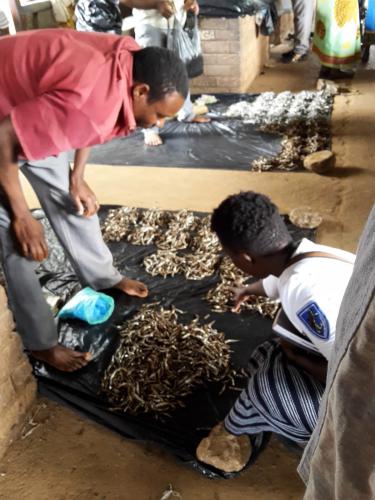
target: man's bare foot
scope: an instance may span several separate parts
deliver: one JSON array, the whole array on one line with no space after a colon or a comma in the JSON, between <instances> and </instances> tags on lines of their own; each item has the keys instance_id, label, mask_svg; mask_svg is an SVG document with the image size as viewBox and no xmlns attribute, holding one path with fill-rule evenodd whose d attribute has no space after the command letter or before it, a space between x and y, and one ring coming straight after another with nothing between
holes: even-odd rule
<instances>
[{"instance_id":1,"label":"man's bare foot","mask_svg":"<svg viewBox=\"0 0 375 500\"><path fill-rule=\"evenodd\" d=\"M213 428L208 436L201 441L197 448L196 453L197 457L200 461L213 466L218 469L228 473L241 471L246 465L250 458L252 449L250 439L248 435L237 436L230 433L225 429L223 423L219 423Z\"/></svg>"},{"instance_id":2,"label":"man's bare foot","mask_svg":"<svg viewBox=\"0 0 375 500\"><path fill-rule=\"evenodd\" d=\"M146 146L158 146L163 144L163 142L159 134L155 132L151 131L146 131L144 135L144 142Z\"/></svg>"},{"instance_id":3,"label":"man's bare foot","mask_svg":"<svg viewBox=\"0 0 375 500\"><path fill-rule=\"evenodd\" d=\"M209 117L205 116L195 115L191 121L193 123L210 123L211 121L211 119Z\"/></svg>"},{"instance_id":4,"label":"man's bare foot","mask_svg":"<svg viewBox=\"0 0 375 500\"><path fill-rule=\"evenodd\" d=\"M90 353L78 352L59 344L47 350L31 351L32 356L38 360L42 361L51 366L61 371L72 372L80 369L87 365L92 358Z\"/></svg>"},{"instance_id":5,"label":"man's bare foot","mask_svg":"<svg viewBox=\"0 0 375 500\"><path fill-rule=\"evenodd\" d=\"M123 278L118 284L113 287L120 290L126 294L132 296L136 296L142 298L148 297L148 290L146 285L139 281L126 278Z\"/></svg>"}]
</instances>

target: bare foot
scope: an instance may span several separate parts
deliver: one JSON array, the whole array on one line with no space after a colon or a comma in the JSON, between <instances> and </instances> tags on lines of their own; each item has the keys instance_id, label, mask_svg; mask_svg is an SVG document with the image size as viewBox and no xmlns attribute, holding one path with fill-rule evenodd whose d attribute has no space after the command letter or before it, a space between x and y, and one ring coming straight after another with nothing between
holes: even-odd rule
<instances>
[{"instance_id":1,"label":"bare foot","mask_svg":"<svg viewBox=\"0 0 375 500\"><path fill-rule=\"evenodd\" d=\"M211 119L210 118L205 116L195 115L193 119L190 121L193 123L210 123L211 121Z\"/></svg>"},{"instance_id":2,"label":"bare foot","mask_svg":"<svg viewBox=\"0 0 375 500\"><path fill-rule=\"evenodd\" d=\"M150 146L158 146L163 144L163 142L159 134L155 132L151 131L146 131L146 133L144 135L144 141L145 145Z\"/></svg>"},{"instance_id":3,"label":"bare foot","mask_svg":"<svg viewBox=\"0 0 375 500\"><path fill-rule=\"evenodd\" d=\"M213 428L208 436L201 441L197 448L196 453L198 459L205 463L213 466L218 469L228 473L241 471L247 464L251 455L251 443L248 435L237 436L230 433L225 429L223 423L219 423Z\"/></svg>"},{"instance_id":4,"label":"bare foot","mask_svg":"<svg viewBox=\"0 0 375 500\"><path fill-rule=\"evenodd\" d=\"M72 372L80 369L87 365L93 356L89 353L78 352L59 344L47 350L32 351L31 353L33 357L48 364L61 371Z\"/></svg>"},{"instance_id":5,"label":"bare foot","mask_svg":"<svg viewBox=\"0 0 375 500\"><path fill-rule=\"evenodd\" d=\"M120 290L126 294L132 296L136 296L142 298L148 297L148 290L146 286L142 282L126 278L123 278L118 284L113 287Z\"/></svg>"}]
</instances>

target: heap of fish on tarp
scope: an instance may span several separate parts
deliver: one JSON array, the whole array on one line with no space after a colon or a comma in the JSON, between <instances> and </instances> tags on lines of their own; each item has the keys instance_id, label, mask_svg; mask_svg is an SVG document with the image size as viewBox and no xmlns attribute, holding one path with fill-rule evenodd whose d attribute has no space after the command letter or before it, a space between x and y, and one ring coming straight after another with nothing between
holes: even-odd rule
<instances>
[{"instance_id":1,"label":"heap of fish on tarp","mask_svg":"<svg viewBox=\"0 0 375 500\"><path fill-rule=\"evenodd\" d=\"M185 405L184 399L198 387L209 382L221 382L223 391L228 386L235 387L236 378L240 375L230 367L230 349L223 333L217 331L211 323L202 323L198 317L185 324L178 319L183 313L174 308L166 309L157 305L146 305L135 316L119 327L121 341L103 377L102 388L113 408L118 411L124 411L131 414L146 413L167 414Z\"/></svg>"},{"instance_id":2,"label":"heap of fish on tarp","mask_svg":"<svg viewBox=\"0 0 375 500\"><path fill-rule=\"evenodd\" d=\"M296 93L287 91L281 93L267 92L260 94L253 102L241 101L230 106L224 116L240 118L245 122L259 127L261 131L276 133L283 135L282 150L280 154L275 157L261 157L252 162L252 169L261 171L270 170L276 168L287 170L294 170L303 166L303 161L306 156L314 152L330 148L330 121L333 103L333 95L326 91L304 91Z\"/></svg>"},{"instance_id":3,"label":"heap of fish on tarp","mask_svg":"<svg viewBox=\"0 0 375 500\"><path fill-rule=\"evenodd\" d=\"M142 308L134 317L118 327L121 341L104 375L102 386L113 408L134 414L151 412L167 414L184 404L184 399L198 387L208 382L220 382L223 390L229 385L235 388L235 380L240 375L231 368L229 347L223 333L218 332L212 323L208 324L197 318L187 323L179 320L183 313L173 308L164 310L160 305L154 304ZM172 276L182 274L188 279L199 280L218 272L220 281L205 296L213 311L223 313L231 309L232 286L244 285L248 277L234 266L228 258L223 256L217 236L210 230L210 218L197 215L185 210L174 212L155 210L141 210L129 207L122 207L110 210L102 226L105 241L127 241L134 245L155 245L155 252L144 258L143 265L146 271L153 276ZM253 296L242 307L272 318L278 306L277 302L266 298Z\"/></svg>"}]
</instances>

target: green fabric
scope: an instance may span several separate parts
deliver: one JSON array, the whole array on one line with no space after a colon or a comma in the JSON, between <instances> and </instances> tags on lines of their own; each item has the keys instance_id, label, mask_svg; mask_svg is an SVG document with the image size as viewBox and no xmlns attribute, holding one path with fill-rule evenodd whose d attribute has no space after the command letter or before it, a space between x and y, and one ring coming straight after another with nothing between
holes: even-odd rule
<instances>
[{"instance_id":1,"label":"green fabric","mask_svg":"<svg viewBox=\"0 0 375 500\"><path fill-rule=\"evenodd\" d=\"M343 69L349 69L353 67L360 58L361 43L360 36L359 15L358 0L317 0L316 17L316 23L313 41L313 50L318 56L322 65L334 68Z\"/></svg>"}]
</instances>

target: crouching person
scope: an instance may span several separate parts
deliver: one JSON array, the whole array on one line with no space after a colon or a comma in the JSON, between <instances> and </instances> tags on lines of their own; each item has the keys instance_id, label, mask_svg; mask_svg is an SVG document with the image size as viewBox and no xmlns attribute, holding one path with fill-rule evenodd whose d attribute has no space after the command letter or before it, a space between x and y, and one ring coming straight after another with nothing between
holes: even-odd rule
<instances>
[{"instance_id":1,"label":"crouching person","mask_svg":"<svg viewBox=\"0 0 375 500\"><path fill-rule=\"evenodd\" d=\"M332 350L335 337L335 325L343 295L352 272L355 256L348 252L314 243L307 239L294 243L277 208L266 196L252 192L244 192L225 199L212 215L212 229L216 232L225 251L237 267L259 280L247 287L235 290L235 311L251 295L264 295L274 299L279 299L284 313L300 335L310 342L316 354L283 340L266 341L251 354L248 367L249 381L223 422L214 427L208 437L202 440L197 449L198 459L226 472L239 471L245 466L251 454L250 436L263 432L273 432L303 447L308 441L316 423L320 403L325 387L326 369Z\"/></svg>"}]
</instances>

